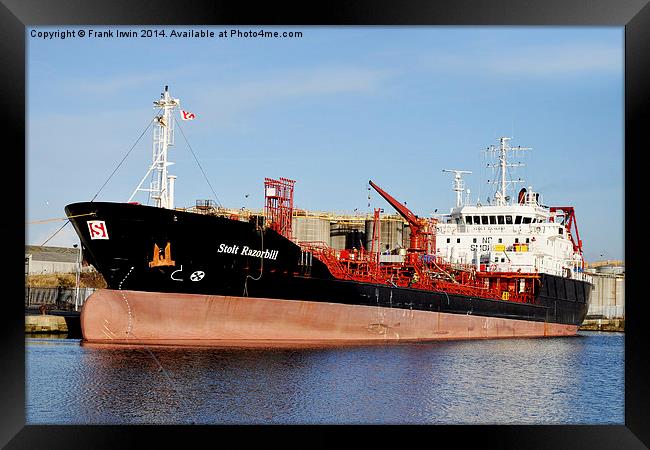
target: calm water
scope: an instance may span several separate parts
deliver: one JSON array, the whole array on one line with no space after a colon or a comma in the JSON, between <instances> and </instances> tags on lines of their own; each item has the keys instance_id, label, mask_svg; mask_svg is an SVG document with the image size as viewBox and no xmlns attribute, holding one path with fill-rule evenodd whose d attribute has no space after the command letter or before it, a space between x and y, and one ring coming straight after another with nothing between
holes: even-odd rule
<instances>
[{"instance_id":1,"label":"calm water","mask_svg":"<svg viewBox=\"0 0 650 450\"><path fill-rule=\"evenodd\" d=\"M26 339L26 415L28 424L426 424L624 424L624 334L615 333L581 332L579 336L564 338L467 341L346 348L278 349L247 349L90 347L72 339Z\"/></svg>"}]
</instances>

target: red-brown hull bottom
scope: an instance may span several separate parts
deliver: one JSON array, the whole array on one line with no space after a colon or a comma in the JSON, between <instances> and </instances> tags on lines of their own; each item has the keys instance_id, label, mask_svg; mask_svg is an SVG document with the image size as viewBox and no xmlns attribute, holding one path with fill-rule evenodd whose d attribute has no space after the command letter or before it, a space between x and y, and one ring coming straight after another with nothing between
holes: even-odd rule
<instances>
[{"instance_id":1,"label":"red-brown hull bottom","mask_svg":"<svg viewBox=\"0 0 650 450\"><path fill-rule=\"evenodd\" d=\"M84 341L90 343L169 345L228 346L302 345L308 344L333 345L443 340L557 336L575 336L578 326L570 325L457 314L320 302L258 298L109 290L95 292L84 304L81 315L81 325Z\"/></svg>"}]
</instances>

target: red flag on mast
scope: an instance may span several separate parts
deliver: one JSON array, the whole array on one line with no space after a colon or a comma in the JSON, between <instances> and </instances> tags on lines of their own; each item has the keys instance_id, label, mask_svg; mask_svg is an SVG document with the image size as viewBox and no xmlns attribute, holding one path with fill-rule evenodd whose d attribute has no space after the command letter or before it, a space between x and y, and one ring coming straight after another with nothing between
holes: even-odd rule
<instances>
[{"instance_id":1,"label":"red flag on mast","mask_svg":"<svg viewBox=\"0 0 650 450\"><path fill-rule=\"evenodd\" d=\"M181 114L181 119L184 120L194 120L196 117L197 116L193 113L188 111L180 110Z\"/></svg>"}]
</instances>

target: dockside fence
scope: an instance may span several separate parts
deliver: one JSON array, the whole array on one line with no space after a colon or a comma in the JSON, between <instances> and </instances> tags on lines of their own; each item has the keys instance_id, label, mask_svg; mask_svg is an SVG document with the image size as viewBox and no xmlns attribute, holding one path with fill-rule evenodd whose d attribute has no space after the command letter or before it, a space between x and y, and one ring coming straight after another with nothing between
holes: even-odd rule
<instances>
[{"instance_id":1,"label":"dockside fence","mask_svg":"<svg viewBox=\"0 0 650 450\"><path fill-rule=\"evenodd\" d=\"M58 288L54 287L50 288L38 287L25 287L25 308L37 308L43 305L48 309L65 310L75 310L75 301L77 298L77 288ZM91 294L97 290L96 288L79 288L77 304L78 308L82 306L84 302Z\"/></svg>"}]
</instances>

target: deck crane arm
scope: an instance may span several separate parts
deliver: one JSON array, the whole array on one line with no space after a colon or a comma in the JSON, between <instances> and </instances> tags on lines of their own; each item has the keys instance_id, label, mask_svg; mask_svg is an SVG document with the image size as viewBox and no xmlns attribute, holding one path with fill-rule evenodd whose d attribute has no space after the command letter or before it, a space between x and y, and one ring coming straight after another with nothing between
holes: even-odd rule
<instances>
[{"instance_id":1,"label":"deck crane arm","mask_svg":"<svg viewBox=\"0 0 650 450\"><path fill-rule=\"evenodd\" d=\"M417 232L422 226L422 219L419 218L408 209L389 194L387 193L369 179L369 184L390 204L391 204L404 219L408 221L412 232Z\"/></svg>"},{"instance_id":2,"label":"deck crane arm","mask_svg":"<svg viewBox=\"0 0 650 450\"><path fill-rule=\"evenodd\" d=\"M406 207L371 181L369 183L409 224L410 229L409 246L407 250L408 260L411 265L417 265L421 254L431 251L430 249L435 249L435 236L430 228L427 219L420 218L413 213Z\"/></svg>"},{"instance_id":3,"label":"deck crane arm","mask_svg":"<svg viewBox=\"0 0 650 450\"><path fill-rule=\"evenodd\" d=\"M558 207L550 207L550 212L554 213L560 210L564 216L563 223L574 248L574 251L578 252L582 254L582 242L579 235L576 216L574 207L564 206ZM575 239L573 233L571 228L575 228Z\"/></svg>"}]
</instances>

